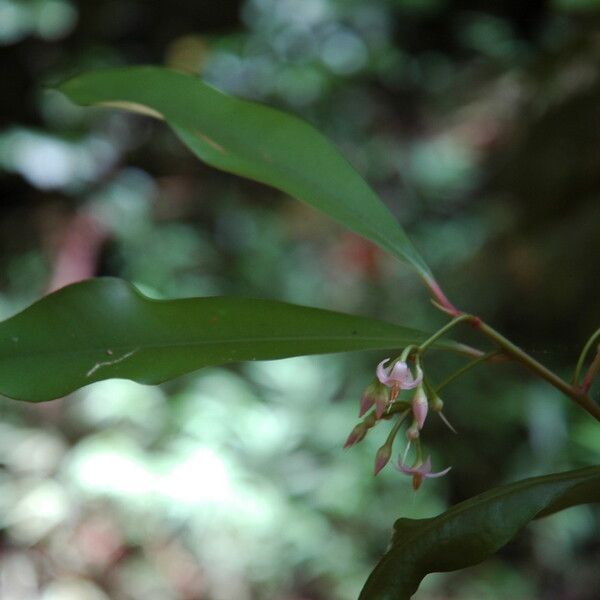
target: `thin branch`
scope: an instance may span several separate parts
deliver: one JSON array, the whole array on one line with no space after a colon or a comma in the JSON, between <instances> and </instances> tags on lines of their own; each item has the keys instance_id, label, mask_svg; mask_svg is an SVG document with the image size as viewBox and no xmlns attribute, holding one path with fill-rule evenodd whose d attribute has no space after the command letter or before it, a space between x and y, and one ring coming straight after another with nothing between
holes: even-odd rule
<instances>
[{"instance_id":1,"label":"thin branch","mask_svg":"<svg viewBox=\"0 0 600 600\"><path fill-rule=\"evenodd\" d=\"M600 408L588 395L586 390L569 384L510 341L484 322L479 321L477 328L485 335L498 345L505 353L509 355L562 392L567 396L572 399L597 420L600 421Z\"/></svg>"},{"instance_id":2,"label":"thin branch","mask_svg":"<svg viewBox=\"0 0 600 600\"><path fill-rule=\"evenodd\" d=\"M581 387L585 393L589 392L595 378L600 371L600 345L599 345L595 356L585 376Z\"/></svg>"},{"instance_id":3,"label":"thin branch","mask_svg":"<svg viewBox=\"0 0 600 600\"><path fill-rule=\"evenodd\" d=\"M588 394L589 389L594 378L600 369L600 359L597 354L586 376L583 386L569 384L490 326L477 317L463 312L457 309L449 301L433 277L425 277L425 282L436 299L431 301L441 310L456 318L466 315L464 321L469 323L491 340L502 350L505 355L509 356L549 383L575 402L587 412L600 422L600 406L593 401ZM600 334L600 329L589 340L580 358L578 366L580 370L588 350L592 343Z\"/></svg>"},{"instance_id":4,"label":"thin branch","mask_svg":"<svg viewBox=\"0 0 600 600\"><path fill-rule=\"evenodd\" d=\"M594 343L600 336L600 327L588 340L584 346L578 359L576 368L574 373L573 380L574 385L578 384L581 372L587 355L589 351Z\"/></svg>"},{"instance_id":5,"label":"thin branch","mask_svg":"<svg viewBox=\"0 0 600 600\"><path fill-rule=\"evenodd\" d=\"M472 360L446 378L442 383L434 387L435 392L438 393L453 381L476 366L502 353L500 350L494 350Z\"/></svg>"}]
</instances>

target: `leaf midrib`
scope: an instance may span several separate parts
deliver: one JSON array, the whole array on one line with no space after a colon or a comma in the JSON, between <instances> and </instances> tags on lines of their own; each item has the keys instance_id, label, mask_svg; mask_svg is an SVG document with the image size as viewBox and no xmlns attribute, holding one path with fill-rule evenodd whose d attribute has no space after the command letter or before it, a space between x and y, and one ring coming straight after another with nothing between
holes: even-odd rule
<instances>
[{"instance_id":1,"label":"leaf midrib","mask_svg":"<svg viewBox=\"0 0 600 600\"><path fill-rule=\"evenodd\" d=\"M239 344L272 342L311 341L334 341L353 340L391 342L396 342L386 337L374 337L352 336L345 335L343 336L330 336L326 337L314 336L303 337L289 336L262 338L261 337L238 339L223 339L212 341L153 343L107 344L100 347L82 347L70 349L60 349L54 350L50 349L27 352L27 356L32 356L52 354L69 354L79 352L104 352L108 349L113 350L126 350L137 346L140 350L147 349L161 349L173 347L177 348L225 344ZM406 340L398 340L399 345L405 344Z\"/></svg>"}]
</instances>

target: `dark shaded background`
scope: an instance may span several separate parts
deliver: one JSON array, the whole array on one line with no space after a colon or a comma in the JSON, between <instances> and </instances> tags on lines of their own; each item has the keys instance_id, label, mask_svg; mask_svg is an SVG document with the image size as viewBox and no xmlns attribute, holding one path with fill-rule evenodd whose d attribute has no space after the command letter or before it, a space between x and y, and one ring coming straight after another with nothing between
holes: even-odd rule
<instances>
[{"instance_id":1,"label":"dark shaded background","mask_svg":"<svg viewBox=\"0 0 600 600\"><path fill-rule=\"evenodd\" d=\"M154 63L195 72L221 89L299 114L323 130L376 189L409 232L456 304L483 316L541 360L569 378L581 346L600 321L598 262L600 255L600 78L600 5L592 0L516 2L445 2L441 0L265 0L157 3L124 1L0 0L0 69L4 83L0 97L0 312L5 318L51 289L78 278L104 274L125 277L154 297L226 294L266 297L378 316L430 330L442 323L412 274L372 247L299 203L265 187L211 170L194 159L161 124L119 112L75 108L48 87L90 67ZM438 466L454 465L451 475L413 495L405 478L389 468L373 481L370 463L386 432L374 431L360 447L344 453L339 449L353 424L357 399L380 355L312 358L208 370L154 390L120 381L98 384L58 402L33 407L3 400L0 439L0 583L3 598L275 598L288 599L353 598L386 544L390 525L397 516L425 517L488 487L526 476L595 463L600 449L597 425L553 390L512 366L485 367L449 388L445 397L448 415L461 434L453 436L433 419L424 441ZM535 524L495 558L466 572L427 578L419 598L595 599L600 552L598 514L583 506ZM436 355L430 367L440 379L459 363Z\"/></svg>"}]
</instances>

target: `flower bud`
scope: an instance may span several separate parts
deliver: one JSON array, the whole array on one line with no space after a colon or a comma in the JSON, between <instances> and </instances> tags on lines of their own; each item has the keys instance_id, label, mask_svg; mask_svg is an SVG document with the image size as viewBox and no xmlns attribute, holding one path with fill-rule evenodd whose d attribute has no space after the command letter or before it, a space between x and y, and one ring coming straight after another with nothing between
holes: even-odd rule
<instances>
[{"instance_id":1,"label":"flower bud","mask_svg":"<svg viewBox=\"0 0 600 600\"><path fill-rule=\"evenodd\" d=\"M418 439L420 434L419 433L418 423L415 421L413 421L412 425L407 429L405 434L407 439L409 443Z\"/></svg>"},{"instance_id":2,"label":"flower bud","mask_svg":"<svg viewBox=\"0 0 600 600\"><path fill-rule=\"evenodd\" d=\"M383 469L390 459L392 452L392 444L386 442L384 445L379 448L376 454L374 470L374 475L376 475Z\"/></svg>"},{"instance_id":3,"label":"flower bud","mask_svg":"<svg viewBox=\"0 0 600 600\"><path fill-rule=\"evenodd\" d=\"M442 412L444 406L444 402L442 400L438 395L434 393L434 394L430 401L430 406L433 411L437 413L441 413L441 410Z\"/></svg>"},{"instance_id":4,"label":"flower bud","mask_svg":"<svg viewBox=\"0 0 600 600\"><path fill-rule=\"evenodd\" d=\"M412 403L412 409L414 417L419 429L422 429L428 412L428 400L422 385L419 385L413 398Z\"/></svg>"},{"instance_id":5,"label":"flower bud","mask_svg":"<svg viewBox=\"0 0 600 600\"><path fill-rule=\"evenodd\" d=\"M430 402L431 409L435 412L439 414L440 417L445 424L452 432L456 434L457 432L455 429L445 416L442 411L444 406L444 402L442 400L437 394L438 393L433 392L433 396Z\"/></svg>"},{"instance_id":6,"label":"flower bud","mask_svg":"<svg viewBox=\"0 0 600 600\"><path fill-rule=\"evenodd\" d=\"M363 440L368 430L367 425L361 422L355 426L349 435L343 447L345 448L349 448Z\"/></svg>"},{"instance_id":7,"label":"flower bud","mask_svg":"<svg viewBox=\"0 0 600 600\"><path fill-rule=\"evenodd\" d=\"M362 395L360 403L359 417L361 417L368 412L368 411L374 404L376 407L377 417L380 418L384 411L387 404L388 392L387 388L378 381L374 381L366 388Z\"/></svg>"}]
</instances>

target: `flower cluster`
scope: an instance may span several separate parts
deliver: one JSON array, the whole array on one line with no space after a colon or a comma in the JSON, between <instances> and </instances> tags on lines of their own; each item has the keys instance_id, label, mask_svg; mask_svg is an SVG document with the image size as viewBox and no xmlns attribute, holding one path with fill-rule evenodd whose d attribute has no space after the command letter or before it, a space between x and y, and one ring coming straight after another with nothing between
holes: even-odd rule
<instances>
[{"instance_id":1,"label":"flower cluster","mask_svg":"<svg viewBox=\"0 0 600 600\"><path fill-rule=\"evenodd\" d=\"M408 415L412 413L412 424L406 431L407 445L402 457L398 459L397 470L413 478L413 487L416 491L425 479L444 476L451 467L436 473L432 472L430 456L423 462L421 454L420 433L424 426L430 408L439 414L446 424L454 431L442 413L443 402L425 381L423 372L417 357L414 375L406 360L408 353L408 348L400 358L391 362L388 357L376 366L376 376L373 382L367 387L360 400L359 417L363 417L374 407L374 411L367 415L351 432L344 446L349 447L361 441L366 435L369 429L377 424L380 420L391 418L395 413L399 415L384 445L380 447L376 455L374 472L376 474L389 462L395 437L401 425ZM412 443L415 443L416 453L414 464L410 466L404 464ZM410 403L399 399L400 391L415 389Z\"/></svg>"}]
</instances>

